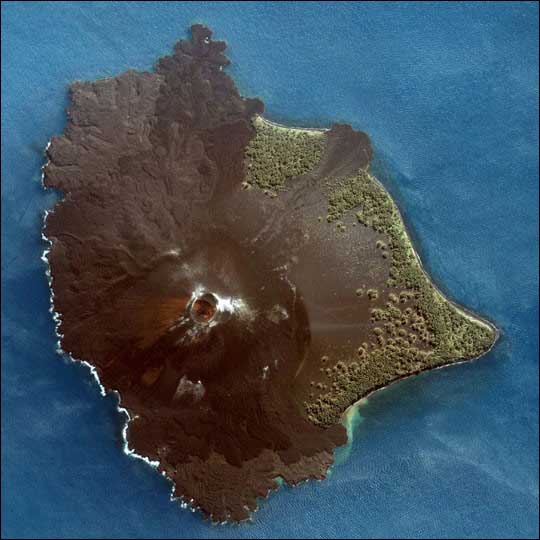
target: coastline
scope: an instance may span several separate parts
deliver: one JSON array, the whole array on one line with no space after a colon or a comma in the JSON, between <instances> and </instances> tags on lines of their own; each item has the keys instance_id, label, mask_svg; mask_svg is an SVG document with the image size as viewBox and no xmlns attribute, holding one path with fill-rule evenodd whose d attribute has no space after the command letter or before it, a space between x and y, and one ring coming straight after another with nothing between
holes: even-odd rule
<instances>
[{"instance_id":1,"label":"coastline","mask_svg":"<svg viewBox=\"0 0 540 540\"><path fill-rule=\"evenodd\" d=\"M54 330L57 337L57 346L55 351L58 355L68 359L71 363L81 364L88 368L90 374L97 384L101 397L105 397L109 394L114 394L117 399L116 410L126 419L121 429L122 437L122 452L129 457L140 460L154 469L158 469L160 462L151 460L147 457L137 453L129 447L128 434L129 424L132 418L127 408L121 407L121 396L119 392L115 390L107 390L102 384L98 373L95 367L87 361L78 359L71 355L71 353L62 349L61 342L64 336L59 332L59 328L61 321L61 315L55 310L54 303L54 292L52 287L53 277L50 270L48 255L53 245L53 240L45 236L44 232L48 215L54 213L54 209L45 210L43 215L41 233L41 239L49 245L42 252L41 259L45 265L45 273L49 289L49 303L50 301L49 313L51 313L55 326ZM173 495L176 485L171 478L166 475L164 471L160 473L172 484L170 495L170 501L180 500L180 506L183 508L189 508L189 503L183 501L181 497L174 497ZM51 160L47 159L46 163L42 165L41 185L44 190L48 189L44 184L44 170ZM62 198L55 202L55 206L63 201L66 196L62 193ZM46 151L51 146L52 138L47 144L44 153L46 155ZM191 511L195 512L197 508L190 507Z\"/></svg>"},{"instance_id":2,"label":"coastline","mask_svg":"<svg viewBox=\"0 0 540 540\"><path fill-rule=\"evenodd\" d=\"M383 183L375 175L370 175L372 179L384 192L393 203L399 218L410 248L421 271L424 278L434 290L435 294L450 305L458 314L469 321L489 328L494 334L493 342L487 350L481 354L476 356L447 362L434 367L427 367L419 371L399 378L389 383L374 389L362 396L355 402L345 409L341 416L341 422L346 428L349 436L349 425L356 409L374 393L397 383L425 372L474 361L488 354L499 340L501 336L501 330L490 320L459 304L445 294L427 272L411 236L408 231L403 213ZM315 128L292 126L278 123L258 114L254 116L254 123L258 121L276 128L293 131L326 133L330 128Z\"/></svg>"},{"instance_id":3,"label":"coastline","mask_svg":"<svg viewBox=\"0 0 540 540\"><path fill-rule=\"evenodd\" d=\"M291 131L296 131L309 133L314 134L323 134L331 130L328 128L318 128L295 126L289 126L272 121L263 115L259 114L255 114L253 117L253 122L260 121L265 124L276 128L283 129Z\"/></svg>"},{"instance_id":4,"label":"coastline","mask_svg":"<svg viewBox=\"0 0 540 540\"><path fill-rule=\"evenodd\" d=\"M471 358L453 361L434 367L430 367L408 375L395 380L386 385L374 389L363 396L345 410L342 415L342 421L345 420L344 425L347 427L348 418L355 413L364 400L366 400L375 393L398 383L427 372L446 368L450 366L463 364L474 361L487 355L494 347L500 339L502 332L494 323L487 319L476 314L445 295L426 271L419 254L410 236L407 231L403 214L399 207L395 203L395 207L407 236L411 249L420 268L424 276L429 282L437 294L470 321L482 324L494 331L494 339L491 345L486 351L479 355ZM382 183L376 176L371 177L385 192L388 196L392 199L388 191Z\"/></svg>"},{"instance_id":5,"label":"coastline","mask_svg":"<svg viewBox=\"0 0 540 540\"><path fill-rule=\"evenodd\" d=\"M329 477L333 468L346 462L352 449L355 417L360 405L368 403L368 398L376 392L419 374L429 371L476 360L490 352L499 339L501 332L491 321L477 315L444 295L436 284L427 273L423 265L420 257L407 231L401 210L395 205L414 256L424 276L439 296L452 305L457 311L470 320L484 325L492 329L495 333L495 338L489 349L480 355L472 358L449 362L435 367L430 367L400 378L374 389L361 397L341 414L341 421L347 431L347 442L343 445L333 449L333 462L326 471L325 478ZM114 392L118 400L117 411L124 414L126 419L122 429L123 451L127 456L141 460L157 471L161 462L139 454L129 448L128 434L129 424L132 418L128 410L121 406L121 396L117 390L108 390L102 385L96 368L86 361L77 359L60 347L63 336L58 330L61 322L61 317L54 307L54 293L52 287L53 278L50 271L48 255L53 245L53 241L45 236L44 231L48 215L55 211L45 209L41 234L42 239L50 245L44 250L40 259L45 263L50 295L50 306L49 310L55 323L55 333L58 339L56 352L62 356L66 356L71 362L80 363L86 366L97 383L102 397ZM314 135L327 133L330 128L309 128L280 124L257 114L253 118L253 122L259 121L274 128L307 133ZM193 499L187 501L181 496L177 497L173 495L177 484L162 470L160 474L173 485L169 497L171 501L179 501L180 507L184 509L188 509L192 512L200 511L200 507L193 505ZM258 499L267 499L271 494L279 489L284 482L276 480L277 484L276 489L269 489L265 496ZM378 178L372 176L375 181L393 201L388 191ZM336 457L336 452L341 448L347 453L337 462ZM289 487L296 487L307 482L321 479L307 478L300 482ZM246 519L239 522L250 522L253 514L260 508L258 503L257 506ZM49 164L48 160L42 167L42 188L47 189L43 182L44 175L43 170ZM227 524L231 521L215 522L210 514L209 519L212 524ZM55 204L60 204L65 197L61 197ZM52 141L48 141L45 151L49 148Z\"/></svg>"},{"instance_id":6,"label":"coastline","mask_svg":"<svg viewBox=\"0 0 540 540\"><path fill-rule=\"evenodd\" d=\"M537 4L498 4L495 15L488 5L441 10L435 5L414 5L407 10L372 3L366 11L345 3L326 10L324 5L226 4L160 3L145 10L134 4L77 4L60 11L51 4L8 4L2 7L9 46L6 51L5 126L11 135L4 140L4 287L3 392L5 441L2 477L5 498L2 537L192 537L411 537L465 537L472 531L486 537L538 537L538 316L538 150L534 119L538 116L535 45L538 14ZM405 381L358 403L351 452L346 462L333 468L328 480L290 489L287 485L262 500L251 522L217 527L169 499L170 484L157 472L123 453L123 427L127 422L111 394L102 399L94 376L59 351L42 253L50 245L41 239L43 213L71 190L43 189L40 183L43 150L53 135L50 156L67 123L68 85L111 80L128 69L153 74L159 57L170 54L177 39L187 39L191 22L211 24L231 63L223 68L244 98L258 98L266 104L262 115L285 126L328 128L337 120L370 133L375 154L370 169L390 193L403 214L408 233L430 277L447 298L494 323L501 330L497 346L474 363ZM106 364L78 349L86 332L81 325L73 341L70 330L77 322L63 302L64 244L83 257L82 271L101 264L84 244L81 251L60 218L73 193L48 216L46 233L55 243L48 256L64 348L95 365L102 383L110 388ZM165 463L166 458L138 447L139 413L122 390L122 404L134 416L126 434L132 449ZM337 239L348 251L360 225L347 217ZM125 253L111 251L111 269L125 259L128 269L137 269ZM356 319L345 311L335 319L337 332L349 332L345 324ZM486 333L485 327L469 323L447 304L464 326ZM308 228L326 234L309 216L302 216ZM104 337L96 333L95 349L108 350ZM246 194L280 206L284 193L272 202L255 193ZM348 268L362 286L363 270ZM99 295L106 306L114 296L104 290ZM192 493L180 479L176 494ZM165 265L175 266L174 257L164 257ZM72 175L66 168L65 182L72 186ZM350 295L351 307L364 302ZM53 164L44 172L47 186Z\"/></svg>"}]
</instances>

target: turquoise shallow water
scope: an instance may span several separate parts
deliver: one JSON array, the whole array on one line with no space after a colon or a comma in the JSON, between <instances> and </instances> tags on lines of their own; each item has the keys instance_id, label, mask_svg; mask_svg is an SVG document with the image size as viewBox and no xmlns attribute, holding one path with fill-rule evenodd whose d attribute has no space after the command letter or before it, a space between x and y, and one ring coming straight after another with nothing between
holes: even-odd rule
<instances>
[{"instance_id":1,"label":"turquoise shallow water","mask_svg":"<svg viewBox=\"0 0 540 540\"><path fill-rule=\"evenodd\" d=\"M3 3L2 12L2 537L154 537L533 537L538 535L538 8L534 3L431 4L203 3ZM262 505L250 525L214 528L168 501L169 485L141 461L129 459L121 451L121 420L113 397L102 398L86 367L68 363L55 353L54 327L50 315L40 236L42 212L53 204L54 195L40 189L41 153L51 135L62 132L68 82L114 75L128 68L149 69L195 21L211 25L217 38L229 41L230 71L244 94L263 98L269 119L292 124L326 125L333 120L345 121L370 133L376 147L382 179L398 201L426 267L442 289L455 300L495 321L503 335L495 349L480 361L422 375L374 394L362 408L346 458L325 482L309 482L295 489L283 488Z\"/></svg>"}]
</instances>

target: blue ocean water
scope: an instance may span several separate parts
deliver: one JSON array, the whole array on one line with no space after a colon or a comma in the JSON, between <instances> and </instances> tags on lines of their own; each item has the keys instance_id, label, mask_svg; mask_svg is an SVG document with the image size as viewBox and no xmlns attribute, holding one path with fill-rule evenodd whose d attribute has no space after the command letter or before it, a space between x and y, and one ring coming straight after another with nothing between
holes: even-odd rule
<instances>
[{"instance_id":1,"label":"blue ocean water","mask_svg":"<svg viewBox=\"0 0 540 540\"><path fill-rule=\"evenodd\" d=\"M2 537L36 538L327 537L538 537L538 5L534 3L276 3L2 2ZM494 321L502 330L501 342L482 360L421 375L374 394L358 411L351 444L341 455L328 480L280 490L261 505L251 524L215 528L169 501L169 484L142 462L121 453L121 419L113 396L103 399L87 369L58 357L41 252L40 230L43 211L53 205L55 194L41 190L40 169L47 140L63 130L69 82L114 75L128 68L150 69L156 57L167 53L192 22L204 22L229 43L230 71L244 94L263 98L269 119L297 125L324 125L339 119L369 133L377 149L379 173L400 205L427 270L450 297Z\"/></svg>"}]
</instances>

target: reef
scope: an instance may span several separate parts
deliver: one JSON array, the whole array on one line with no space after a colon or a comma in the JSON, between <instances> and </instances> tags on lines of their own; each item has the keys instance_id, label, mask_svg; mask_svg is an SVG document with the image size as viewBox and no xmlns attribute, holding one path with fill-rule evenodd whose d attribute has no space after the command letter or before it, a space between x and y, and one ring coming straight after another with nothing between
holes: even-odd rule
<instances>
[{"instance_id":1,"label":"reef","mask_svg":"<svg viewBox=\"0 0 540 540\"><path fill-rule=\"evenodd\" d=\"M60 347L69 355L92 366L105 392L116 392L130 419L125 434L130 450L146 459L173 482L173 496L217 522L248 520L261 498L282 485L324 478L333 462L333 450L347 441L342 416L351 405L378 388L422 371L480 356L490 349L497 337L495 326L449 301L431 282L415 253L397 206L369 169L373 153L368 135L341 123L324 130L282 127L265 120L261 100L242 97L226 71L225 43L212 40L210 29L194 24L190 39L177 42L172 55L160 58L153 72L128 71L114 78L71 84L67 126L63 134L50 140L43 179L44 187L58 189L65 195L46 216L43 235L51 244L46 255Z\"/></svg>"}]
</instances>

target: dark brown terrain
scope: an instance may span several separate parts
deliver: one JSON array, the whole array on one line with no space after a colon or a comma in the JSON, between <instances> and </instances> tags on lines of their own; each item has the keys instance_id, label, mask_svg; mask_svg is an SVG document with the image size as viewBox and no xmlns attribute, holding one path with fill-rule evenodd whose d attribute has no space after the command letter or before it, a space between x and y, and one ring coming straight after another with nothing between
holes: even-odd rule
<instances>
[{"instance_id":1,"label":"dark brown terrain","mask_svg":"<svg viewBox=\"0 0 540 540\"><path fill-rule=\"evenodd\" d=\"M246 162L246 150L257 134L253 119L264 111L260 100L242 98L226 71L225 43L211 40L210 30L194 24L190 40L177 42L173 55L160 59L153 73L129 71L113 79L73 83L66 133L51 140L43 183L66 194L46 219L44 234L53 243L48 255L62 350L94 366L106 391L118 391L131 419L127 434L130 448L154 462L175 484L174 494L216 521L237 521L248 518L260 498L278 486L277 477L291 484L324 477L333 461L333 448L346 442L346 431L339 419L347 407L372 390L413 373L482 354L493 344L494 330L476 320L481 336L463 346L464 326L474 321L462 311L433 311L440 300L435 289L425 286L397 273L401 245L392 232L354 212L365 191L338 183L368 169L373 152L367 135L340 124L317 136L311 162L293 154L290 176L278 154L269 154L285 177L272 190L262 189L259 181L246 182L248 166L257 167L258 149ZM442 321L448 321L456 338L448 340ZM260 148L271 148L273 135ZM416 269L418 261L405 258ZM455 309L445 300L445 310Z\"/></svg>"}]
</instances>

